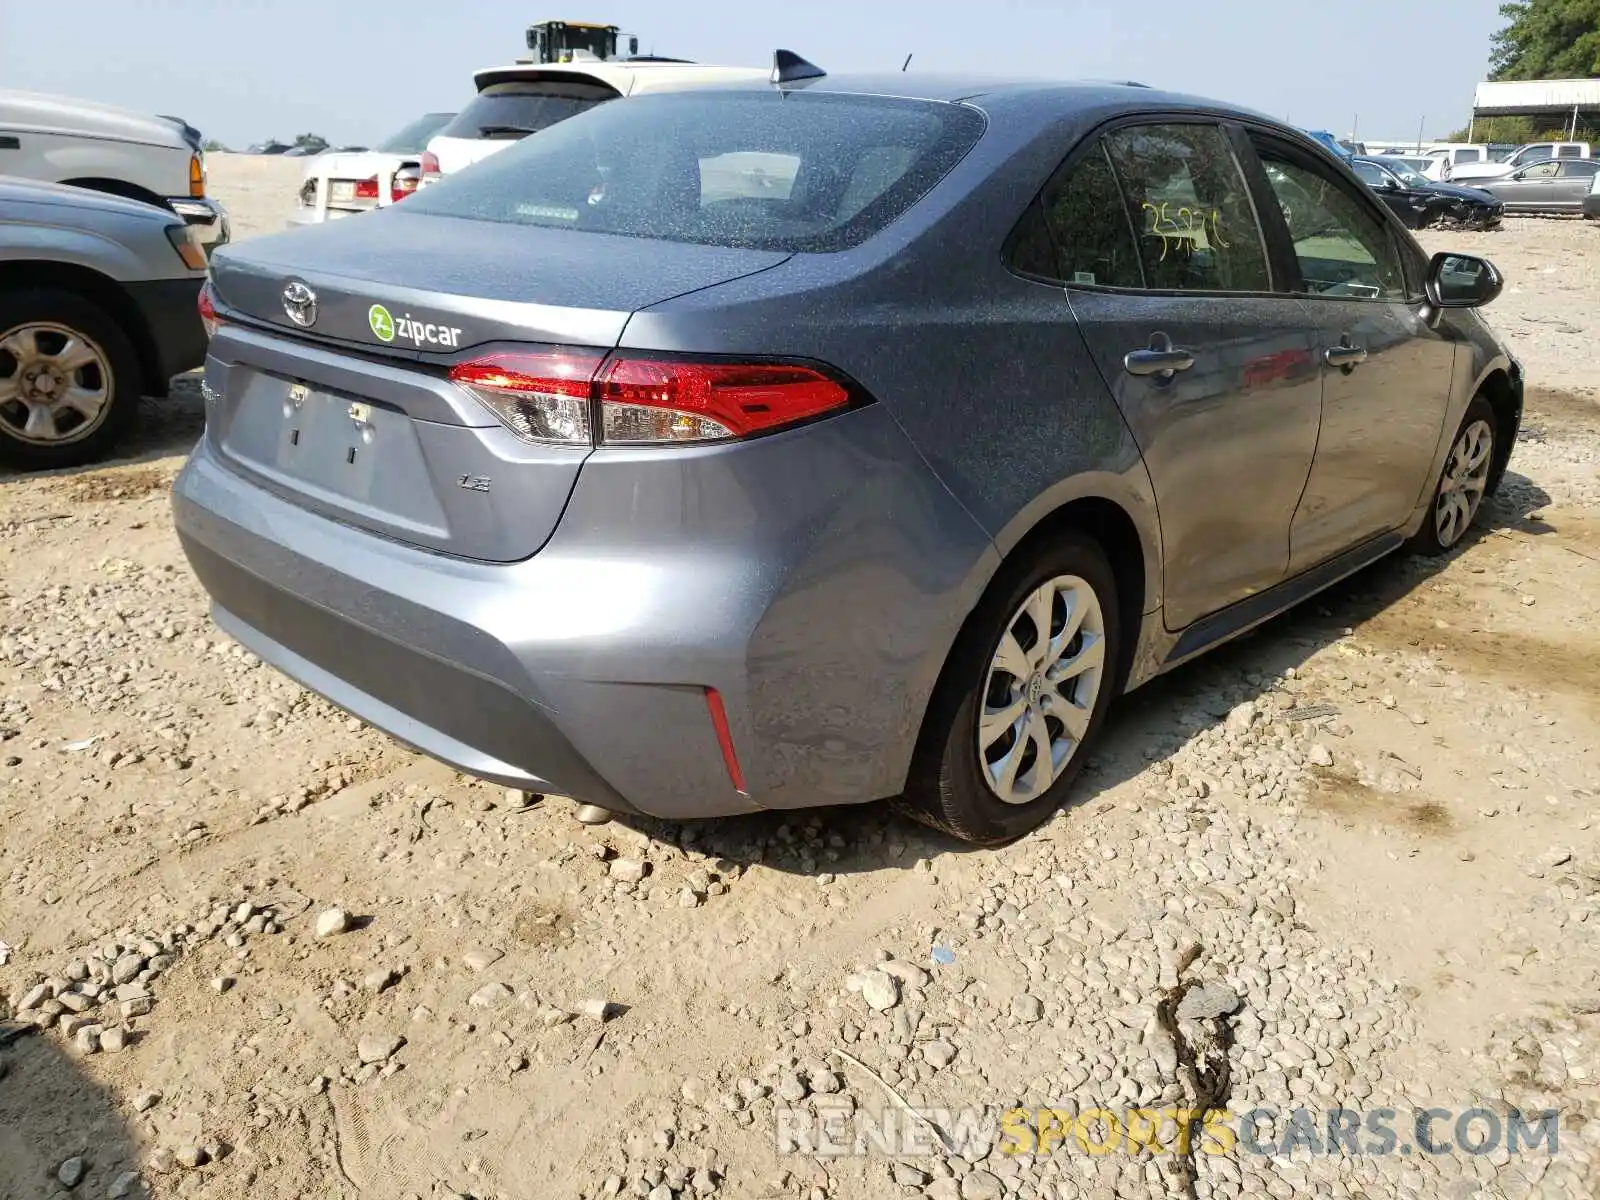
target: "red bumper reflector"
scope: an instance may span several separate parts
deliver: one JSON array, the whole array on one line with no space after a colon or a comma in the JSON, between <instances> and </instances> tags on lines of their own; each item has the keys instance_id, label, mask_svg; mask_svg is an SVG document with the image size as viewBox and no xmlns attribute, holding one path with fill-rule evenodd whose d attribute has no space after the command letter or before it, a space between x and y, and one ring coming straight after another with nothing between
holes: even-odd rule
<instances>
[{"instance_id":1,"label":"red bumper reflector","mask_svg":"<svg viewBox=\"0 0 1600 1200\"><path fill-rule=\"evenodd\" d=\"M742 795L748 794L743 774L737 758L723 701L717 689L706 687L705 694L710 716L721 750L729 777L737 792Z\"/></svg>"}]
</instances>

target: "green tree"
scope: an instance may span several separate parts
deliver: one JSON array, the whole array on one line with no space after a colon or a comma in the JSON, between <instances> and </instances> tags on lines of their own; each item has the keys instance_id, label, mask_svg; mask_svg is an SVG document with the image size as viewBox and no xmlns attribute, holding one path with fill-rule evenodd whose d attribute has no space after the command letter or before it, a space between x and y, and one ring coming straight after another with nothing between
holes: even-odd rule
<instances>
[{"instance_id":1,"label":"green tree","mask_svg":"<svg viewBox=\"0 0 1600 1200\"><path fill-rule=\"evenodd\" d=\"M1500 14L1508 23L1492 39L1490 62L1492 80L1522 80L1600 77L1600 0L1515 0L1501 5Z\"/></svg>"}]
</instances>

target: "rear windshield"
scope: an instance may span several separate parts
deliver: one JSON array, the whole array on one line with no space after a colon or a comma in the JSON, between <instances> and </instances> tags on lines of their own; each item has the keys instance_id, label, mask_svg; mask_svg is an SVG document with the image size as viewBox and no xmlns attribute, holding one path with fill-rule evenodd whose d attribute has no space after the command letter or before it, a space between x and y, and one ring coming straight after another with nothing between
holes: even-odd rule
<instances>
[{"instance_id":1,"label":"rear windshield","mask_svg":"<svg viewBox=\"0 0 1600 1200\"><path fill-rule=\"evenodd\" d=\"M426 147L428 141L455 114L447 113L431 113L417 119L375 146L375 151L398 154L420 154Z\"/></svg>"},{"instance_id":2,"label":"rear windshield","mask_svg":"<svg viewBox=\"0 0 1600 1200\"><path fill-rule=\"evenodd\" d=\"M674 241L791 252L837 250L858 244L895 220L940 180L980 138L986 121L979 111L961 104L830 94L699 91L653 95L600 106L421 191L407 202L407 210L506 223L555 227Z\"/></svg>"},{"instance_id":3,"label":"rear windshield","mask_svg":"<svg viewBox=\"0 0 1600 1200\"><path fill-rule=\"evenodd\" d=\"M618 92L603 83L569 80L526 80L492 84L482 90L439 132L440 136L476 140L517 139L542 130L599 104L618 97Z\"/></svg>"}]
</instances>

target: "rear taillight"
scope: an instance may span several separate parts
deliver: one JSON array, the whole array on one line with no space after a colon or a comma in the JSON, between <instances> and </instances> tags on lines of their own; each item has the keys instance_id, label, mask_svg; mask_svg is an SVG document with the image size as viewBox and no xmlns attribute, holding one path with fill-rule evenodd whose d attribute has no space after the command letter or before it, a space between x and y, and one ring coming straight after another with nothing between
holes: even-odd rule
<instances>
[{"instance_id":1,"label":"rear taillight","mask_svg":"<svg viewBox=\"0 0 1600 1200\"><path fill-rule=\"evenodd\" d=\"M436 178L442 174L439 160L435 154L425 151L420 156L421 171L424 177L428 179Z\"/></svg>"},{"instance_id":2,"label":"rear taillight","mask_svg":"<svg viewBox=\"0 0 1600 1200\"><path fill-rule=\"evenodd\" d=\"M804 421L849 404L849 394L841 384L808 367L796 365L710 363L620 358L609 361L597 381L602 441L659 443L688 442L744 437Z\"/></svg>"},{"instance_id":3,"label":"rear taillight","mask_svg":"<svg viewBox=\"0 0 1600 1200\"><path fill-rule=\"evenodd\" d=\"M853 402L848 388L827 374L803 364L712 362L554 350L497 354L453 366L449 378L472 392L504 425L523 440L540 443L662 445L724 441L766 433L848 408Z\"/></svg>"},{"instance_id":4,"label":"rear taillight","mask_svg":"<svg viewBox=\"0 0 1600 1200\"><path fill-rule=\"evenodd\" d=\"M396 202L415 193L421 185L421 172L415 168L403 168L393 176L391 184L391 199Z\"/></svg>"},{"instance_id":5,"label":"rear taillight","mask_svg":"<svg viewBox=\"0 0 1600 1200\"><path fill-rule=\"evenodd\" d=\"M209 279L203 283L198 295L197 304L199 315L208 338L213 338L221 322L216 311L212 285Z\"/></svg>"},{"instance_id":6,"label":"rear taillight","mask_svg":"<svg viewBox=\"0 0 1600 1200\"><path fill-rule=\"evenodd\" d=\"M357 199L377 200L379 196L379 187L377 177L375 176L367 179L356 181L354 185L353 197Z\"/></svg>"},{"instance_id":7,"label":"rear taillight","mask_svg":"<svg viewBox=\"0 0 1600 1200\"><path fill-rule=\"evenodd\" d=\"M456 365L450 371L450 379L468 390L490 409L497 419L522 440L538 443L592 444L591 400L593 376L603 360L603 355L555 351L493 355Z\"/></svg>"}]
</instances>

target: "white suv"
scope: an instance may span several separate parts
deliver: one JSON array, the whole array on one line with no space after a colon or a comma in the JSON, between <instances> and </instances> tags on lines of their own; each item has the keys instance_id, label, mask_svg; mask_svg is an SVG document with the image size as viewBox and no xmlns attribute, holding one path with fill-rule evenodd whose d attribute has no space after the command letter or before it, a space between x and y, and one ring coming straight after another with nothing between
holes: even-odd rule
<instances>
[{"instance_id":1,"label":"white suv","mask_svg":"<svg viewBox=\"0 0 1600 1200\"><path fill-rule=\"evenodd\" d=\"M477 162L527 136L597 104L650 92L688 89L713 83L769 78L769 69L714 66L683 62L622 60L617 62L592 61L579 64L520 64L477 71L474 76L477 94L430 140L422 161L425 182Z\"/></svg>"},{"instance_id":2,"label":"white suv","mask_svg":"<svg viewBox=\"0 0 1600 1200\"><path fill-rule=\"evenodd\" d=\"M206 196L206 172L200 132L179 118L147 115L108 105L64 97L13 90L0 90L0 174L53 183L69 184L165 207L183 218L207 252L230 240L230 225L224 208Z\"/></svg>"}]
</instances>

